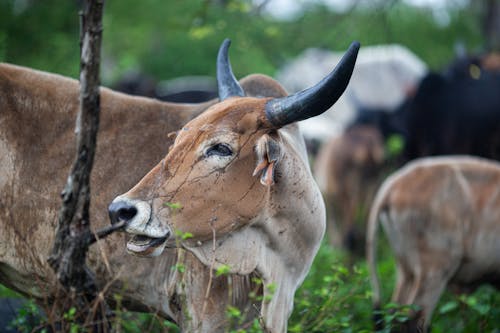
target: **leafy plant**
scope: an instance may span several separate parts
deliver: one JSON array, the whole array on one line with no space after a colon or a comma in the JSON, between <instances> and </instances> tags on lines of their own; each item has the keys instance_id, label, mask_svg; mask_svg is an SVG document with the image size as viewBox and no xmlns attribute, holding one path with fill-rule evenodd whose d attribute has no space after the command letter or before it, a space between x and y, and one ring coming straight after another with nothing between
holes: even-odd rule
<instances>
[{"instance_id":1,"label":"leafy plant","mask_svg":"<svg viewBox=\"0 0 500 333\"><path fill-rule=\"evenodd\" d=\"M182 208L182 205L180 203L176 202L165 202L164 205L172 209L173 210L178 210Z\"/></svg>"},{"instance_id":2,"label":"leafy plant","mask_svg":"<svg viewBox=\"0 0 500 333\"><path fill-rule=\"evenodd\" d=\"M33 300L28 300L19 308L17 316L9 325L10 328L15 329L19 332L24 333L28 333L33 331L38 325L46 319L43 314Z\"/></svg>"}]
</instances>

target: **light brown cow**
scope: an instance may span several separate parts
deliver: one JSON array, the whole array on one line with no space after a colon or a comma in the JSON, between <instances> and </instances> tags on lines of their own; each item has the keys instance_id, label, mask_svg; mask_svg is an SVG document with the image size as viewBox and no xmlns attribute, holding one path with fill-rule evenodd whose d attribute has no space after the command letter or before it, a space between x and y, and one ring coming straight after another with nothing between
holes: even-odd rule
<instances>
[{"instance_id":1,"label":"light brown cow","mask_svg":"<svg viewBox=\"0 0 500 333\"><path fill-rule=\"evenodd\" d=\"M327 210L327 234L331 245L335 247L341 247L355 254L364 254L365 226L356 222L364 215L364 211L369 209L376 190L381 181L384 162L384 143L381 134L375 127L367 125L356 125L349 128L341 135L331 139L321 147L314 165L314 175L324 197Z\"/></svg>"},{"instance_id":2,"label":"light brown cow","mask_svg":"<svg viewBox=\"0 0 500 333\"><path fill-rule=\"evenodd\" d=\"M228 40L221 47L218 60L218 77L220 102L184 126L180 131L168 154L130 191L117 197L110 206L110 215L113 223L123 220L127 221L126 231L131 235L127 248L129 252L146 256L160 255L164 248L180 246L189 250L206 265L216 268L226 264L231 273L243 276L257 275L264 281L263 300L258 306L265 330L271 332L286 332L288 318L292 310L295 291L305 278L322 239L325 227L325 208L318 188L311 175L304 143L296 122L325 112L340 96L348 84L355 62L359 44L353 43L335 70L314 87L290 96L279 98L261 98L245 97L244 92L234 78L227 58ZM192 237L184 241L178 234L188 234Z\"/></svg>"},{"instance_id":3,"label":"light brown cow","mask_svg":"<svg viewBox=\"0 0 500 333\"><path fill-rule=\"evenodd\" d=\"M73 161L75 149L74 128L78 106L79 87L77 81L56 75L7 64L0 64L0 283L44 303L56 297L54 276L46 261L53 242L58 210L61 204L60 194ZM121 293L128 309L152 311L173 319L186 331L197 331L191 327L199 327L200 331L215 332L226 319L226 308L230 303L237 306L245 303L249 290L256 288L249 277L232 276L212 277L211 271L190 253L182 250L170 249L160 257L154 259L140 259L127 254L124 247L126 242L124 234L116 234L92 247L89 256L89 266L96 272L97 282L101 287L108 286L105 293L112 301L114 293ZM92 198L90 213L93 229L108 225L107 205L116 195L130 188L164 155L172 141L168 134L179 129L213 102L198 105L166 103L144 98L128 96L103 88L101 92L101 116L97 150L91 182ZM248 95L281 96L282 90L273 79L261 75L251 75L240 82ZM186 271L172 270L172 266L186 267ZM210 290L210 298L205 302L206 291ZM234 292L228 294L229 284Z\"/></svg>"},{"instance_id":4,"label":"light brown cow","mask_svg":"<svg viewBox=\"0 0 500 333\"><path fill-rule=\"evenodd\" d=\"M459 287L474 287L482 283L491 283L500 287L500 191L500 163L472 157L457 156L428 158L411 162L386 180L377 195L370 214L367 239L367 255L371 274L375 306L380 305L380 287L376 272L375 254L378 219L382 221L388 239L397 261L397 281L392 300L400 304L417 304L421 309L408 324L409 331L428 330L433 311L445 287L450 283Z\"/></svg>"}]
</instances>

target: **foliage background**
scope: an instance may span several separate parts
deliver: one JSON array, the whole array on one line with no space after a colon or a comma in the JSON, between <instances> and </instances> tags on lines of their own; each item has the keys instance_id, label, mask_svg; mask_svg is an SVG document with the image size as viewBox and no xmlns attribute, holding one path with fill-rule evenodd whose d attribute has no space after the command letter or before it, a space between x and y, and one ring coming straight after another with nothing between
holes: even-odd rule
<instances>
[{"instance_id":1,"label":"foliage background","mask_svg":"<svg viewBox=\"0 0 500 333\"><path fill-rule=\"evenodd\" d=\"M103 85L111 85L128 71L139 71L160 80L186 75L214 75L216 53L222 40L227 37L232 38L231 60L237 77L257 72L273 75L280 67L308 47L320 47L338 51L345 50L352 40L358 40L364 45L399 43L406 46L424 60L430 68L439 70L453 58L455 46L461 42L469 52L481 52L486 41L481 28L481 1L471 2L467 7L448 10L449 22L446 26L438 23L429 9L413 7L401 1L390 0L365 2L366 6L355 6L344 12L333 12L319 1L308 1L301 15L289 21L278 20L266 14L261 5L266 1L222 0L191 0L175 1L153 0L108 0L105 6L102 65ZM78 19L78 1L42 0L0 0L0 60L77 78L79 70ZM372 330L370 292L367 270L364 260L357 261L353 269L347 267L349 262L343 254L324 244L308 277L296 295L295 310L290 321L290 332L360 332ZM500 332L500 294L488 287L484 287L472 295L459 296L448 293L443 297L436 311L433 332ZM121 317L122 331L137 332L152 327L159 331L176 331L171 326L160 328L161 322L150 316L127 314ZM381 244L380 269L386 300L394 284L394 264L386 245ZM29 306L19 317L18 327L23 328L22 319L37 309ZM12 297L13 293L0 285L0 297Z\"/></svg>"},{"instance_id":2,"label":"foliage background","mask_svg":"<svg viewBox=\"0 0 500 333\"><path fill-rule=\"evenodd\" d=\"M273 75L280 66L308 47L320 47L337 51L345 50L352 40L358 40L363 45L398 43L405 45L425 61L431 68L439 69L453 57L455 44L462 43L469 51L480 51L485 42L481 30L481 6L476 5L448 10L449 24L444 26L436 21L430 9L410 6L401 1L372 1L363 6L356 6L345 12L333 12L319 1L307 1L302 15L292 20L284 21L275 19L260 8L257 2L241 0L192 0L174 1L152 0L107 0L104 14L103 57L104 84L110 84L128 70L139 70L158 79L166 79L186 75L215 75L215 55L222 40L226 37L232 38L231 58L236 77L255 72ZM0 0L0 60L76 77L78 73L78 1L43 0Z\"/></svg>"}]
</instances>

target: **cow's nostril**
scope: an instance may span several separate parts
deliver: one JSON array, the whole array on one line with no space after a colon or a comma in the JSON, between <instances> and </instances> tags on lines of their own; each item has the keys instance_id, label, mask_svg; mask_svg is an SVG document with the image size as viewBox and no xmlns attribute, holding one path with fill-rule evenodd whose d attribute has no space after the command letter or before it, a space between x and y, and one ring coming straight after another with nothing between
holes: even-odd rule
<instances>
[{"instance_id":1,"label":"cow's nostril","mask_svg":"<svg viewBox=\"0 0 500 333\"><path fill-rule=\"evenodd\" d=\"M118 216L119 220L125 220L127 221L132 219L137 213L137 209L134 207L127 207L129 208L124 208L119 210L118 212Z\"/></svg>"},{"instance_id":2,"label":"cow's nostril","mask_svg":"<svg viewBox=\"0 0 500 333\"><path fill-rule=\"evenodd\" d=\"M109 215L111 222L111 224L115 224L121 221L125 221L125 222L129 221L135 217L137 213L137 208L134 206L122 201L121 201L111 203L108 209Z\"/></svg>"}]
</instances>

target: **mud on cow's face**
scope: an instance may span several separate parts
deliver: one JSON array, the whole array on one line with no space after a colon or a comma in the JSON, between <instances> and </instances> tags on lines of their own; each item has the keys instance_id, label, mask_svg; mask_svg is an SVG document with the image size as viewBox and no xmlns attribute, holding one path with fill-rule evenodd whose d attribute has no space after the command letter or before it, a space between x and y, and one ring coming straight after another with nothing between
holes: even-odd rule
<instances>
[{"instance_id":1,"label":"mud on cow's face","mask_svg":"<svg viewBox=\"0 0 500 333\"><path fill-rule=\"evenodd\" d=\"M251 222L261 214L269 195L267 187L274 184L276 171L284 154L278 129L288 124L321 114L332 106L346 88L353 70L360 44L354 42L334 70L315 86L292 95L278 98L261 98L247 97L232 72L227 55L229 43L226 39L220 48L217 60L217 75L220 103L214 105L181 129L167 156L130 191L116 198L108 208L112 223L126 221L125 231L131 235L127 245L129 252L140 255L149 256L159 255L166 246L175 246L179 235L190 235L189 245L193 246L213 237L217 237L237 229Z\"/></svg>"},{"instance_id":2,"label":"mud on cow's face","mask_svg":"<svg viewBox=\"0 0 500 333\"><path fill-rule=\"evenodd\" d=\"M219 236L242 226L258 215L261 210L266 194L265 188L253 174L257 163L257 147L259 142L269 137L262 128L255 109L262 108L266 100L257 98L235 97L224 101L210 108L202 115L188 123L180 130L176 139L167 156L134 187L128 192L116 198L110 206L110 214L113 221L127 220L126 232L132 235L127 245L128 252L141 255L159 255L166 244L174 247L176 236L191 235L189 242L203 241L209 239L215 234Z\"/></svg>"}]
</instances>

